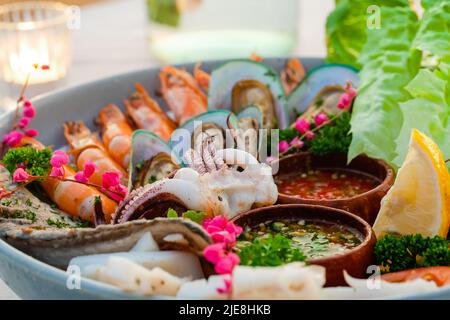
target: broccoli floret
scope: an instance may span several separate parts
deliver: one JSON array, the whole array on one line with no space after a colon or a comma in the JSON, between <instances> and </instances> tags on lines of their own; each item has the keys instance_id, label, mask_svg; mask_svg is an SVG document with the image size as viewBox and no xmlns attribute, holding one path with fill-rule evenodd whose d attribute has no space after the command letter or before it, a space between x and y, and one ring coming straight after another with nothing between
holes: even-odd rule
<instances>
[{"instance_id":1,"label":"broccoli floret","mask_svg":"<svg viewBox=\"0 0 450 320\"><path fill-rule=\"evenodd\" d=\"M380 266L382 272L392 272L422 267L439 266L450 266L450 254L449 241L444 238L438 236L432 237L424 237L420 234L403 236L387 235L376 243L375 248L376 263Z\"/></svg>"}]
</instances>

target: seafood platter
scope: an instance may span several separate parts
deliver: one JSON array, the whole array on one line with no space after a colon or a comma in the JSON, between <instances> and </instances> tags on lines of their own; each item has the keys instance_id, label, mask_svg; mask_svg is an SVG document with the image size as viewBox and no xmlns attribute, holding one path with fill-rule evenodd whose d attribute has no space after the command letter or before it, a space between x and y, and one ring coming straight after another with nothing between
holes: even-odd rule
<instances>
[{"instance_id":1,"label":"seafood platter","mask_svg":"<svg viewBox=\"0 0 450 320\"><path fill-rule=\"evenodd\" d=\"M448 30L436 38L435 22L450 16L450 3L442 1L429 2L421 21L408 6L382 8L382 14L393 23L365 36L365 43L351 51L338 45L345 35L334 15L345 9L338 5L327 21L329 57L325 60L313 58L266 58L253 55L248 59L208 62L136 71L28 100L24 88L16 109L0 118L2 145L0 176L0 276L22 298L85 299L123 298L146 299L450 299L450 163L450 70L449 41ZM36 72L43 72L52 66L36 66Z\"/></svg>"}]
</instances>

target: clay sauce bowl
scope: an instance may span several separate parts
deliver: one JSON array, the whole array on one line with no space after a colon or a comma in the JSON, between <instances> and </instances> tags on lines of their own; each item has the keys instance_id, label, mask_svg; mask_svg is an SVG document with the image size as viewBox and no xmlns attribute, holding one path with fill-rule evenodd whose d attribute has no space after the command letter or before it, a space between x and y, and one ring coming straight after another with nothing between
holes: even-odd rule
<instances>
[{"instance_id":1,"label":"clay sauce bowl","mask_svg":"<svg viewBox=\"0 0 450 320\"><path fill-rule=\"evenodd\" d=\"M320 265L326 268L326 286L347 286L343 276L343 270L347 271L351 276L359 278L367 278L367 266L374 264L374 248L376 240L375 236L369 224L359 217L343 210L323 206L299 204L286 204L259 208L240 214L231 220L236 224L244 228L248 226L252 228L257 226L261 223L271 220L293 220L297 221L302 220L316 222L340 224L358 232L362 235L362 241L360 245L348 251L343 253L316 259L307 260L308 264Z\"/></svg>"},{"instance_id":2,"label":"clay sauce bowl","mask_svg":"<svg viewBox=\"0 0 450 320\"><path fill-rule=\"evenodd\" d=\"M295 196L284 194L279 192L278 203L285 204L306 204L319 205L341 209L348 211L362 218L372 226L380 209L380 204L381 200L386 194L393 184L394 180L394 171L386 162L368 157L364 155L359 156L347 164L347 156L343 154L330 154L322 156L314 155L308 152L303 152L290 155L279 160L277 164L279 166L278 171L274 177L275 181L285 175L289 175L298 172L304 172L308 170L321 169L340 169L357 172L372 176L380 182L376 187L366 192L348 198L332 199L306 199Z\"/></svg>"}]
</instances>

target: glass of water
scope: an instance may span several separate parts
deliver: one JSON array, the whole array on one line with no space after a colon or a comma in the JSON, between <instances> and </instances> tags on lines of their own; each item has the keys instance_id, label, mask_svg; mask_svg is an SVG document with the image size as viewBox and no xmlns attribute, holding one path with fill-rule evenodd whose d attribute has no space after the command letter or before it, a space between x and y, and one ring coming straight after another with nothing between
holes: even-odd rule
<instances>
[{"instance_id":1,"label":"glass of water","mask_svg":"<svg viewBox=\"0 0 450 320\"><path fill-rule=\"evenodd\" d=\"M292 54L295 49L297 40L298 0L168 0L147 0L147 4L149 19L149 32L151 52L157 58L166 63L174 63L248 57L253 53L263 57L286 56Z\"/></svg>"}]
</instances>

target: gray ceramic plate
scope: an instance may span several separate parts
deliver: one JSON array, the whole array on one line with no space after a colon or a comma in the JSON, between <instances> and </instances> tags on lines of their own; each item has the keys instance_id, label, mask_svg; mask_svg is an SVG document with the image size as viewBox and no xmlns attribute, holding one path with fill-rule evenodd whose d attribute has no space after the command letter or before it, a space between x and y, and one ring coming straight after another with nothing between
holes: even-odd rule
<instances>
[{"instance_id":1,"label":"gray ceramic plate","mask_svg":"<svg viewBox=\"0 0 450 320\"><path fill-rule=\"evenodd\" d=\"M94 130L92 121L101 107L111 102L121 105L124 98L128 97L133 91L134 82L142 82L152 95L159 89L158 69L145 69L101 80L37 97L33 102L39 111L32 125L41 132L40 139L44 144L58 147L65 144L62 129L62 122L70 120L84 120ZM86 279L81 280L80 289L68 289L67 283L69 276L66 272L41 262L23 253L0 240L0 275L16 294L25 299L139 299L140 297L124 293L116 288ZM450 288L436 292L420 295L412 295L401 298L410 299L450 299ZM0 135L3 136L9 128L13 117L13 111L0 117ZM302 59L307 70L321 63L321 59L309 58ZM285 59L271 59L266 62L279 71L284 64ZM202 66L208 71L223 61L206 63ZM192 69L193 65L186 65L186 69ZM161 105L165 104L160 100Z\"/></svg>"}]
</instances>

